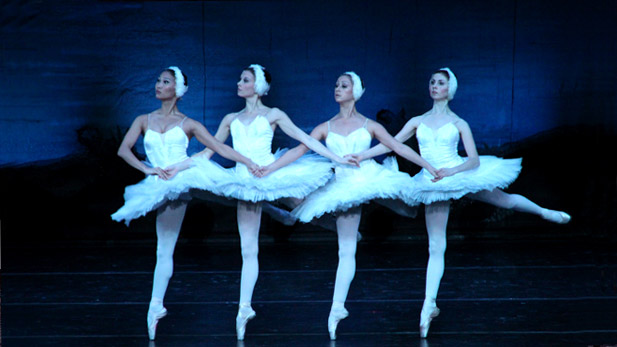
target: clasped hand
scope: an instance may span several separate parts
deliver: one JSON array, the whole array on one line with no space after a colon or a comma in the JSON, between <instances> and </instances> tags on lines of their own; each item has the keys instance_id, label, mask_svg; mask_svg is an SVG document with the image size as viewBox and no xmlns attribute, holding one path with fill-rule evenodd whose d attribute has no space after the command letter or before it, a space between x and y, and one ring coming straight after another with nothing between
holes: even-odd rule
<instances>
[{"instance_id":1,"label":"clasped hand","mask_svg":"<svg viewBox=\"0 0 617 347\"><path fill-rule=\"evenodd\" d=\"M437 170L436 171L437 176L440 179L451 176L455 175L457 173L455 169L451 168L442 168Z\"/></svg>"},{"instance_id":2,"label":"clasped hand","mask_svg":"<svg viewBox=\"0 0 617 347\"><path fill-rule=\"evenodd\" d=\"M360 154L354 153L350 154L346 154L343 158L347 160L354 165L359 167L359 163L365 159L363 158L362 158Z\"/></svg>"},{"instance_id":3,"label":"clasped hand","mask_svg":"<svg viewBox=\"0 0 617 347\"><path fill-rule=\"evenodd\" d=\"M359 160L357 155L353 154L346 154L339 163L343 165L346 165L360 167L360 160Z\"/></svg>"},{"instance_id":4,"label":"clasped hand","mask_svg":"<svg viewBox=\"0 0 617 347\"><path fill-rule=\"evenodd\" d=\"M261 166L253 163L252 165L248 166L248 169L250 173L256 177L261 178L266 176L272 172L272 171L269 165L265 166Z\"/></svg>"},{"instance_id":5,"label":"clasped hand","mask_svg":"<svg viewBox=\"0 0 617 347\"><path fill-rule=\"evenodd\" d=\"M145 173L148 175L155 175L164 180L168 180L174 178L177 173L181 171L179 167L176 165L172 165L170 166L165 168L155 167L152 168L148 168Z\"/></svg>"}]
</instances>

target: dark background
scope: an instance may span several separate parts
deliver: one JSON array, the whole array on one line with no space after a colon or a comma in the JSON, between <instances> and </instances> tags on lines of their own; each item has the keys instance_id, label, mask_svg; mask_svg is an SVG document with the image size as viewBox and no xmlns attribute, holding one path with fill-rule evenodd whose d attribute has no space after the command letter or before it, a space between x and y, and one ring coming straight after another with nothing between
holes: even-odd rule
<instances>
[{"instance_id":1,"label":"dark background","mask_svg":"<svg viewBox=\"0 0 617 347\"><path fill-rule=\"evenodd\" d=\"M357 107L364 115L385 122L394 134L399 123L431 108L427 81L434 70L448 65L458 76L459 90L450 107L470 124L480 153L524 158L522 176L509 188L547 207L566 210L574 216L571 224L560 228L534 217L463 201L455 203L450 224L450 236L491 238L588 237L615 238L617 203L616 147L617 7L615 1L519 1L224 1L220 2L110 1L3 1L0 7L0 63L2 82L0 93L0 161L2 237L7 241L108 240L154 238L153 213L126 226L111 221L109 215L122 205L123 188L144 178L114 154L124 133L135 117L160 107L152 92L157 75L169 65L178 65L188 76L190 88L179 107L214 133L222 117L245 106L235 94L236 82L243 67L255 62L264 65L273 75L272 89L263 103L283 109L306 132L339 111L333 99L333 84L340 73L354 69L364 80L367 90ZM219 236L235 237L235 209L205 202L193 202L188 210L182 237L204 239ZM422 210L416 220L404 219L379 208L366 208L362 229L368 238L424 237ZM320 237L305 226L283 227L264 217L264 232L284 241L290 234ZM277 131L274 147L292 147L296 143ZM376 117L380 110L391 110L390 116ZM413 173L414 167L400 163L403 169ZM191 152L202 149L200 144L192 143ZM215 155L216 162L231 165ZM143 153L141 142L135 148Z\"/></svg>"}]
</instances>

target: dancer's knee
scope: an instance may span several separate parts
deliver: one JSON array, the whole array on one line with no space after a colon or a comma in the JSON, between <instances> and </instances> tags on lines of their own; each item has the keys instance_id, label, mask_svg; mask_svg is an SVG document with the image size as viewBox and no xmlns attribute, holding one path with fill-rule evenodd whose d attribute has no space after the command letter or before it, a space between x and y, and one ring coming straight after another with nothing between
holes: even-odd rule
<instances>
[{"instance_id":1,"label":"dancer's knee","mask_svg":"<svg viewBox=\"0 0 617 347\"><path fill-rule=\"evenodd\" d=\"M355 240L351 241L347 241L339 242L339 250L338 254L340 259L347 258L355 258L357 241Z\"/></svg>"},{"instance_id":2,"label":"dancer's knee","mask_svg":"<svg viewBox=\"0 0 617 347\"><path fill-rule=\"evenodd\" d=\"M514 209L517 205L517 201L521 200L521 196L517 194L506 194L504 198L499 201L501 205L500 207L507 209Z\"/></svg>"},{"instance_id":3,"label":"dancer's knee","mask_svg":"<svg viewBox=\"0 0 617 347\"><path fill-rule=\"evenodd\" d=\"M480 200L490 203L498 207L506 209L514 209L517 205L517 201L519 201L521 197L520 195L506 193L498 189L496 189L488 193L480 196Z\"/></svg>"},{"instance_id":4,"label":"dancer's knee","mask_svg":"<svg viewBox=\"0 0 617 347\"><path fill-rule=\"evenodd\" d=\"M430 241L429 244L429 254L432 256L437 256L444 255L446 251L447 245L445 241L446 240L440 240L438 241Z\"/></svg>"},{"instance_id":5,"label":"dancer's knee","mask_svg":"<svg viewBox=\"0 0 617 347\"><path fill-rule=\"evenodd\" d=\"M162 262L173 261L173 259L174 247L163 247L159 245L157 248L157 252L156 253L158 262Z\"/></svg>"},{"instance_id":6,"label":"dancer's knee","mask_svg":"<svg viewBox=\"0 0 617 347\"><path fill-rule=\"evenodd\" d=\"M244 259L248 259L255 258L258 256L258 247L257 242L243 242L241 249L242 258Z\"/></svg>"}]
</instances>

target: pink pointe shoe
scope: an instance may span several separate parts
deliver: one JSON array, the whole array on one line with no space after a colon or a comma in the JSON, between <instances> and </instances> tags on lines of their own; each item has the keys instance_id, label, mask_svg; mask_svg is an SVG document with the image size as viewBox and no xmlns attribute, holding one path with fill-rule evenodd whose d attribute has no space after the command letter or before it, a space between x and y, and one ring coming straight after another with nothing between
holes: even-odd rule
<instances>
[{"instance_id":1,"label":"pink pointe shoe","mask_svg":"<svg viewBox=\"0 0 617 347\"><path fill-rule=\"evenodd\" d=\"M148 335L150 340L155 340L156 333L156 329L159 321L161 319L167 315L167 309L163 307L160 311L155 311L149 310L147 315L147 319Z\"/></svg>"},{"instance_id":2,"label":"pink pointe shoe","mask_svg":"<svg viewBox=\"0 0 617 347\"><path fill-rule=\"evenodd\" d=\"M331 340L336 340L336 330L338 325L341 320L347 318L349 314L347 310L343 307L339 307L337 308L333 308L330 312L328 319L328 329Z\"/></svg>"},{"instance_id":3,"label":"pink pointe shoe","mask_svg":"<svg viewBox=\"0 0 617 347\"><path fill-rule=\"evenodd\" d=\"M431 321L440 314L440 309L435 306L430 308L423 308L421 312L420 325L419 324L420 336L422 338L426 338L430 327Z\"/></svg>"},{"instance_id":4,"label":"pink pointe shoe","mask_svg":"<svg viewBox=\"0 0 617 347\"><path fill-rule=\"evenodd\" d=\"M246 328L247 323L256 316L256 312L251 308L250 303L243 303L239 305L239 309L238 314L236 318L236 323L237 341L243 341L245 336Z\"/></svg>"}]
</instances>

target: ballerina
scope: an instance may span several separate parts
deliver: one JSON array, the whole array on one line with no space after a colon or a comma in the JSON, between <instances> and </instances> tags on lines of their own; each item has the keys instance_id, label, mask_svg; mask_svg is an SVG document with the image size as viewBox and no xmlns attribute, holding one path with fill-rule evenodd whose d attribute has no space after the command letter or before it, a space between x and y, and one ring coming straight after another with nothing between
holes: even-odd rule
<instances>
[{"instance_id":1,"label":"ballerina","mask_svg":"<svg viewBox=\"0 0 617 347\"><path fill-rule=\"evenodd\" d=\"M350 286L355 274L355 259L358 230L361 217L361 205L372 200L390 201L385 205L404 215L415 215L415 210L406 205L402 207L391 202L402 199L401 192L403 187L410 183L411 177L407 174L398 171L394 161L381 165L372 160L363 162L360 167L348 167L336 166L335 177L326 185L312 193L299 205L292 212L299 220L306 223L325 214L335 214L339 251L339 259L331 308L328 320L328 329L331 340L336 340L336 330L340 321L349 315L344 305ZM325 140L327 147L335 153L342 156L369 148L373 137L403 156L437 175L435 169L410 148L394 139L381 125L367 118L358 112L355 105L365 91L360 76L353 72L347 72L338 77L334 91L334 97L341 110L330 120L317 126L310 135L319 140ZM308 150L305 146L300 145L287 153L275 163L262 167L262 174L267 174L295 159Z\"/></svg>"},{"instance_id":2,"label":"ballerina","mask_svg":"<svg viewBox=\"0 0 617 347\"><path fill-rule=\"evenodd\" d=\"M448 68L441 68L432 75L429 84L429 92L433 102L433 108L422 115L410 119L395 137L400 142L406 142L411 136L416 135L422 157L438 169L437 173L442 179L438 182L432 182L432 173L422 170L413 177L413 184L406 191L406 199L425 204L426 225L429 243L429 258L427 266L425 297L420 317L419 329L421 338L426 338L432 320L439 315L440 311L436 304L436 299L445 264L446 230L451 200L460 198L464 196L503 208L535 214L551 222L563 224L568 223L571 218L567 213L543 208L521 195L505 193L502 189L506 187L516 179L521 169L521 159L504 159L491 156L479 156L475 144L469 125L449 108L449 103L453 98L458 86L456 75ZM366 159L389 152L389 148L380 144L370 149L352 156L360 162ZM467 158L459 157L458 152L459 139L462 139Z\"/></svg>"},{"instance_id":3,"label":"ballerina","mask_svg":"<svg viewBox=\"0 0 617 347\"><path fill-rule=\"evenodd\" d=\"M314 155L307 155L273 173L261 178L253 177L242 162L235 165L233 178L219 185L220 192L227 197L237 199L237 219L241 245L242 263L239 306L236 322L237 339L241 341L245 335L247 323L257 315L251 306L252 296L259 272L258 257L258 242L262 208L265 202L286 198L301 199L327 182L332 174L332 164L331 160L342 165L353 165L353 159L344 159L329 150L319 142L298 128L282 110L265 106L261 99L270 89L271 77L269 72L259 64L253 64L242 71L237 87L237 95L245 99L245 106L242 110L226 115L221 122L215 136L219 141L224 142L231 133L234 149L251 159L261 166L265 166L275 161L276 157L271 151L273 134L277 126L286 134L302 143L327 159ZM201 154L209 158L213 155L213 151L207 149ZM263 170L259 169L258 175L262 176Z\"/></svg>"},{"instance_id":4,"label":"ballerina","mask_svg":"<svg viewBox=\"0 0 617 347\"><path fill-rule=\"evenodd\" d=\"M249 159L214 138L201 123L189 118L179 111L177 103L188 89L187 78L178 67L172 66L162 72L155 85L156 98L161 101L161 107L153 112L139 116L133 121L118 150L118 155L131 166L148 176L138 184L126 187L124 196L125 204L110 217L117 222L124 221L128 225L131 220L156 210L157 256L151 299L147 316L148 335L151 341L155 339L158 321L168 313L162 302L173 271L173 255L190 195L189 190L194 187L204 191L217 192L217 182L230 177L227 171L216 164L202 158L189 158L186 153L190 138L194 137L206 146L226 158L242 163L255 172L260 168ZM145 165L131 151L140 135L143 135L146 154L151 166Z\"/></svg>"}]
</instances>

